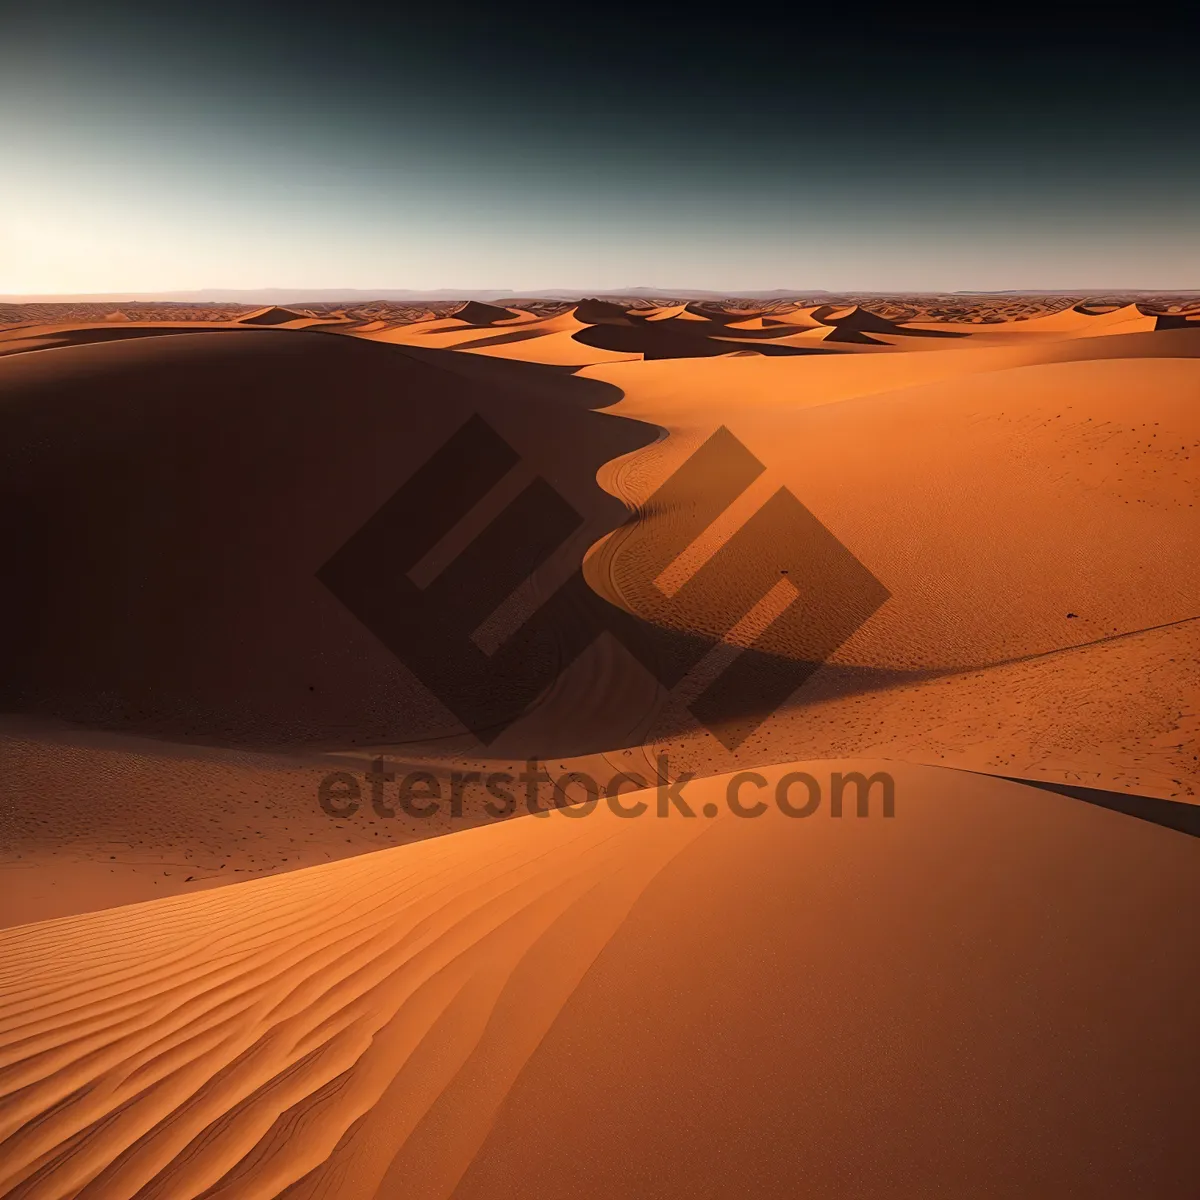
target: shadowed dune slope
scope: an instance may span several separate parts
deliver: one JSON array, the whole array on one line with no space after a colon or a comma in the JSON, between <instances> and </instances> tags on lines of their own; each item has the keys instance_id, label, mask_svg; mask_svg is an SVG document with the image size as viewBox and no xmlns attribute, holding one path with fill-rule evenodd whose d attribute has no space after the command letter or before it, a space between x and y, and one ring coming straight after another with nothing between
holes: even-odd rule
<instances>
[{"instance_id":1,"label":"shadowed dune slope","mask_svg":"<svg viewBox=\"0 0 1200 1200\"><path fill-rule=\"evenodd\" d=\"M574 340L584 345L616 352L636 353L648 360L711 357L750 348L763 355L794 355L830 352L793 342L796 326L787 323L766 327L760 318L744 318L736 313L705 312L686 307L678 311L641 313L636 311L618 315L595 311L594 302L586 302L576 310L577 317L586 324L573 333Z\"/></svg>"},{"instance_id":2,"label":"shadowed dune slope","mask_svg":"<svg viewBox=\"0 0 1200 1200\"><path fill-rule=\"evenodd\" d=\"M580 518L560 547L559 568L577 567L591 542L626 519L627 510L594 483L598 466L653 439L652 428L590 410L617 397L616 389L544 367L540 393L498 382L513 369L524 379L540 368L491 362L489 381L439 368L435 351L418 361L399 348L319 334L245 331L157 337L14 356L0 361L0 513L12 586L0 598L3 709L179 738L258 744L391 742L455 731L458 725L315 575L472 414L482 414L522 461L524 487L541 475ZM438 541L456 520L449 510L473 490L493 494L468 460L455 465L414 508L408 532ZM534 549L517 539L511 571L523 579L538 563ZM522 477L489 510L522 493Z\"/></svg>"},{"instance_id":3,"label":"shadowed dune slope","mask_svg":"<svg viewBox=\"0 0 1200 1200\"><path fill-rule=\"evenodd\" d=\"M41 326L19 331L7 331L6 335L0 335L0 357L29 351L106 342L123 341L143 337L212 332L218 329L225 332L248 331L246 326L234 323L219 324L197 322L192 324L144 323L123 322L103 325Z\"/></svg>"},{"instance_id":4,"label":"shadowed dune slope","mask_svg":"<svg viewBox=\"0 0 1200 1200\"><path fill-rule=\"evenodd\" d=\"M295 321L311 319L306 314L277 306L271 306L240 318L241 324L264 326L271 326L285 324Z\"/></svg>"},{"instance_id":5,"label":"shadowed dune slope","mask_svg":"<svg viewBox=\"0 0 1200 1200\"><path fill-rule=\"evenodd\" d=\"M751 348L763 355L798 355L830 353L826 350L779 343L775 339L788 331L739 331L736 338L728 334L728 326L722 324L693 322L678 317L655 321L640 321L635 324L600 323L583 328L572 336L584 345L622 353L639 354L647 360L701 358L728 354L736 348Z\"/></svg>"},{"instance_id":6,"label":"shadowed dune slope","mask_svg":"<svg viewBox=\"0 0 1200 1200\"><path fill-rule=\"evenodd\" d=\"M1160 314L1154 318L1154 329L1158 331L1187 328L1200 329L1200 318L1195 315L1181 314Z\"/></svg>"},{"instance_id":7,"label":"shadowed dune slope","mask_svg":"<svg viewBox=\"0 0 1200 1200\"><path fill-rule=\"evenodd\" d=\"M507 308L475 301L470 301L454 312L453 317L474 326L489 326L502 322L510 322L519 318L519 314L514 310Z\"/></svg>"},{"instance_id":8,"label":"shadowed dune slope","mask_svg":"<svg viewBox=\"0 0 1200 1200\"><path fill-rule=\"evenodd\" d=\"M586 324L609 323L620 325L629 324L629 312L621 305L595 298L584 298L574 309L574 315L577 320Z\"/></svg>"},{"instance_id":9,"label":"shadowed dune slope","mask_svg":"<svg viewBox=\"0 0 1200 1200\"><path fill-rule=\"evenodd\" d=\"M815 310L812 315L817 321L834 327L834 332L829 335L829 341L877 343L879 339L869 336L875 334L895 336L961 338L970 336L966 332L947 329L910 328L877 315L859 306L855 306L845 312L826 306Z\"/></svg>"},{"instance_id":10,"label":"shadowed dune slope","mask_svg":"<svg viewBox=\"0 0 1200 1200\"><path fill-rule=\"evenodd\" d=\"M349 1197L776 1196L1081 1195L1122 1200L1135 1193L1177 1200L1194 1195L1192 1115L1200 1101L1200 1049L1185 1018L1200 982L1193 914L1200 899L1196 839L1017 783L894 765L895 817L882 817L878 784L869 816L830 817L828 796L808 820L781 816L619 820L603 807L585 818L531 817L262 881L0 932L6 1005L0 1017L0 1190L14 1197ZM828 783L829 769L874 771L882 764L858 761L766 769L764 796L793 767ZM692 809L727 801L725 779L693 782L683 794ZM793 779L792 804L805 803L808 786Z\"/></svg>"}]
</instances>

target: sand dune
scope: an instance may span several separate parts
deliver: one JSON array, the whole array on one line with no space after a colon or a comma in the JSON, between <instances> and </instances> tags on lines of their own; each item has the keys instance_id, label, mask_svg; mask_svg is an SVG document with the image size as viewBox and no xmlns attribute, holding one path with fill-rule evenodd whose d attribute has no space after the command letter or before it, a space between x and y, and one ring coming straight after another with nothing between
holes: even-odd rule
<instances>
[{"instance_id":1,"label":"sand dune","mask_svg":"<svg viewBox=\"0 0 1200 1200\"><path fill-rule=\"evenodd\" d=\"M1151 332L1159 328L1160 317L1144 314L1137 304L1128 304L1107 312L1095 314L1088 325L1078 327L1074 336L1101 336L1117 333ZM1081 311L1078 307L1074 311Z\"/></svg>"},{"instance_id":2,"label":"sand dune","mask_svg":"<svg viewBox=\"0 0 1200 1200\"><path fill-rule=\"evenodd\" d=\"M616 411L671 428L677 462L716 424L725 424L769 467L771 486L788 485L888 586L894 597L855 641L862 651L853 661L906 668L973 665L1054 649L1063 644L1196 616L1200 582L1186 566L1186 547L1200 535L1200 510L1194 506L1200 427L1191 397L1200 386L1200 362L1193 358L1149 357L1034 363L988 371L973 355L915 356L889 372L895 358L831 362L823 376L844 386L809 391L807 404L785 389L790 362L775 368L764 360L742 359L694 370L687 387L678 367L657 373L653 364L588 368L586 374L620 385L627 397ZM952 372L956 365L965 374L892 391L883 386L897 372ZM642 521L642 534L653 542L655 522L671 522L672 514L659 511ZM804 363L789 372L793 388L820 377ZM771 380L760 404L752 387L755 378ZM666 403L656 403L658 378L670 389ZM702 400L707 386L715 399L711 409Z\"/></svg>"},{"instance_id":3,"label":"sand dune","mask_svg":"<svg viewBox=\"0 0 1200 1200\"><path fill-rule=\"evenodd\" d=\"M1200 898L1194 661L1199 653L1200 329L1183 306L1004 300L978 305L975 325L932 301L669 303L317 307L165 322L34 313L0 334L0 503L12 586L0 601L5 812L0 887L0 1193L16 1196L828 1196L1192 1196L1191 1127L1200 1069L1187 1019L1199 979L1191 914ZM635 819L575 810L496 821L480 776L540 756L553 771L654 778L664 753L693 813ZM728 811L728 772L749 770L743 801L797 773L890 772L897 815L738 818ZM325 772L365 773L379 759L459 787L457 808L425 821L373 807L334 820L316 802ZM744 675L746 705L700 723L704 690L730 662ZM357 602L339 590L349 563L403 565ZM461 669L457 710L434 699L422 672L451 656ZM482 420L510 449L503 470L478 448L440 459ZM475 621L466 650L437 642L443 612ZM424 632L406 667L387 645L405 627ZM527 540L549 511L575 515L548 540ZM749 482L726 451L759 460ZM368 534L394 505L405 520ZM367 620L382 588L388 622Z\"/></svg>"},{"instance_id":4,"label":"sand dune","mask_svg":"<svg viewBox=\"0 0 1200 1200\"><path fill-rule=\"evenodd\" d=\"M249 331L249 327L236 322L151 322L127 320L119 322L89 323L65 323L43 324L0 331L0 356L59 347L77 346L100 342L112 342L152 336L221 331Z\"/></svg>"},{"instance_id":5,"label":"sand dune","mask_svg":"<svg viewBox=\"0 0 1200 1200\"><path fill-rule=\"evenodd\" d=\"M447 315L424 314L416 319L393 320L377 319L356 324L344 331L362 335L377 335L372 340L450 347L478 338L486 337L495 329L505 330L540 321L539 315L523 310L470 301L455 308Z\"/></svg>"},{"instance_id":6,"label":"sand dune","mask_svg":"<svg viewBox=\"0 0 1200 1200\"><path fill-rule=\"evenodd\" d=\"M1111 640L1200 616L1186 547L1196 540L1199 431L1190 397L1199 385L1194 334L1181 331L1060 341L1052 346L794 360L749 358L593 366L582 373L619 385L626 396L614 411L667 427L670 438L606 470L601 481L637 511L663 479L723 423L766 465L766 473L689 552L694 570L782 485L791 489L887 587L892 597L741 753L762 758L838 753L865 744L928 760L983 764L1010 759L1063 778L1083 769L1096 786L1140 786L1163 795L1196 795L1200 787L1176 696L1190 686L1164 653L1162 702L1148 703L1148 678L1138 678L1138 648L1122 653L1113 691L1088 699L1091 676ZM726 600L697 591L690 610L645 587L641 548L669 536L696 498L681 496L641 513L635 537L608 543L593 564L592 586L653 620L708 628ZM734 763L696 727L678 698L655 728L676 747L690 735L689 765L728 770ZM1075 666L1038 663L1036 655L1082 655ZM1058 706L1041 694L1049 677L1063 690ZM787 655L779 630L760 643ZM1002 675L972 674L990 662ZM1082 704L1079 724L1065 713Z\"/></svg>"},{"instance_id":7,"label":"sand dune","mask_svg":"<svg viewBox=\"0 0 1200 1200\"><path fill-rule=\"evenodd\" d=\"M629 324L629 311L618 304L594 298L585 298L575 306L574 315L577 320L586 324L595 324L612 322L621 325Z\"/></svg>"},{"instance_id":8,"label":"sand dune","mask_svg":"<svg viewBox=\"0 0 1200 1200\"><path fill-rule=\"evenodd\" d=\"M320 327L394 343L477 352L496 357L578 367L610 361L723 356L750 353L771 356L811 353L819 342L821 352L855 353L940 348L929 339L967 340L973 346L1057 343L1067 338L1156 331L1190 326L1195 320L1177 304L1171 312L1134 303L1096 306L1083 303L1028 315L1021 305L1010 306L1021 320L990 312L974 317L975 324L924 319L917 305L883 305L890 317L860 304L829 303L759 309L697 302L652 306L589 298L563 312L561 304L503 307L476 301L419 312L398 309L395 317L364 320L342 309L323 316L307 316L282 309L269 309L237 318L241 323L281 323L290 328Z\"/></svg>"},{"instance_id":9,"label":"sand dune","mask_svg":"<svg viewBox=\"0 0 1200 1200\"><path fill-rule=\"evenodd\" d=\"M919 337L963 338L969 336L967 332L929 326L908 326L894 322L857 305L846 309L823 306L812 311L812 318L832 328L828 341L868 344L884 344L877 335Z\"/></svg>"},{"instance_id":10,"label":"sand dune","mask_svg":"<svg viewBox=\"0 0 1200 1200\"><path fill-rule=\"evenodd\" d=\"M728 354L734 346L766 355L793 355L822 352L796 346L787 340L788 328L747 327L745 323L712 319L687 311L675 316L610 318L585 326L573 335L575 340L588 346L640 355L647 360L708 357Z\"/></svg>"},{"instance_id":11,"label":"sand dune","mask_svg":"<svg viewBox=\"0 0 1200 1200\"><path fill-rule=\"evenodd\" d=\"M1056 312L1037 315L1022 319L990 323L970 335L977 340L1028 338L1038 339L1049 338L1102 336L1117 333L1139 333L1167 327L1159 323L1161 318L1143 311L1139 304L1131 303L1127 305L1098 309L1085 305L1075 305ZM933 333L945 327L935 323L916 321L909 327Z\"/></svg>"},{"instance_id":12,"label":"sand dune","mask_svg":"<svg viewBox=\"0 0 1200 1200\"><path fill-rule=\"evenodd\" d=\"M643 314L646 320L654 321L678 318L688 320L703 321L707 319L689 312L685 303L648 310Z\"/></svg>"},{"instance_id":13,"label":"sand dune","mask_svg":"<svg viewBox=\"0 0 1200 1200\"><path fill-rule=\"evenodd\" d=\"M414 744L306 748L272 753L234 747L172 743L150 737L9 718L0 724L0 759L5 765L4 847L0 857L0 928L210 888L355 856L495 822L494 801L478 775L505 771L518 778L526 760L479 747L473 738L444 739L425 747ZM364 778L379 757L398 778L418 770L432 774L446 799L454 792L453 774L465 780L459 804L443 803L435 813L417 816L394 804L378 813L369 802L349 816L333 820L319 803L321 780L332 771L350 771ZM635 730L632 737L610 736L612 747L628 741L628 748L553 759L555 776L578 770L604 781L623 771L655 778L655 748L643 748ZM655 694L634 695L616 679L610 704L618 710L652 702ZM584 664L573 685L582 688L606 678L594 664ZM542 804L553 801L553 788L546 784L537 791Z\"/></svg>"},{"instance_id":14,"label":"sand dune","mask_svg":"<svg viewBox=\"0 0 1200 1200\"><path fill-rule=\"evenodd\" d=\"M241 323L250 325L271 326L289 324L296 321L309 320L308 314L277 306L269 306L241 318Z\"/></svg>"},{"instance_id":15,"label":"sand dune","mask_svg":"<svg viewBox=\"0 0 1200 1200\"><path fill-rule=\"evenodd\" d=\"M162 338L13 358L4 377L14 470L8 485L37 517L38 538L12 544L20 570L41 581L42 595L9 594L10 628L23 631L10 648L8 708L174 738L231 739L259 746L348 744L345 729L366 743L448 735L456 726L313 578L317 566L469 412L487 412L588 519L566 554L580 558L716 427L725 423L769 467L765 481L734 504L710 537L727 537L777 485L788 486L885 584L892 598L835 656L835 663L866 672L855 688L894 684L922 671L971 671L1196 617L1188 547L1195 539L1194 414L1184 398L1196 386L1191 329L964 350L957 338L937 353L845 355L799 360L734 357L684 363L635 361L585 368L625 392L615 419L568 403L586 385L514 358L579 324L576 313L550 318L558 334L415 362L408 351L310 335ZM729 598L701 595L681 607L638 582L639 547L674 538L674 511L642 514L620 557L606 551L588 567L588 581L611 601L668 630L720 641L712 616ZM635 716L595 703L594 673L628 675L628 662L596 649L581 680L563 678L542 708L560 707L592 740L557 752L591 753L656 719L656 690L637 683ZM88 422L104 421L109 436L153 412L189 434L150 456L133 447L114 458ZM186 631L169 614L189 611L178 598L198 581L224 600ZM672 435L634 458L626 416ZM607 460L623 465L615 505L589 482ZM128 607L129 539L154 547L136 563L140 608ZM203 483L215 471L252 489L231 488L215 509ZM370 426L379 468L363 477L359 431ZM259 386L263 371L289 400L289 422L277 425L277 400ZM181 373L193 380L161 411L163 380ZM40 545L62 546L60 574L40 566ZM314 514L289 524L290 540L275 533L278 512ZM68 416L64 432L47 441L42 424ZM360 385L348 402L339 381L352 370ZM97 404L94 381L107 379L109 398ZM221 402L212 402L209 384L219 373ZM563 444L588 448L564 459Z\"/></svg>"},{"instance_id":16,"label":"sand dune","mask_svg":"<svg viewBox=\"0 0 1200 1200\"><path fill-rule=\"evenodd\" d=\"M999 1177L1016 1193L1126 1196L1131 1178L1161 1197L1190 1195L1190 1131L1200 1065L1173 1021L1199 982L1195 957L1177 953L1200 889L1190 838L1003 781L897 767L897 818L808 818L619 820L602 808L584 819L532 817L282 877L1 933L7 1001L1 1023L5 1191L14 1196L372 1195L447 1196L630 1194L744 1194L744 1190L839 1196L849 1175L884 1195L984 1191ZM532 1114L570 1112L584 1096L587 1112L558 1140ZM724 779L695 785L695 804L724 801ZM681 1077L693 1081L685 1119L673 1120ZM784 1136L776 1118L785 1110L807 1135ZM822 773L878 763L791 764Z\"/></svg>"},{"instance_id":17,"label":"sand dune","mask_svg":"<svg viewBox=\"0 0 1200 1200\"><path fill-rule=\"evenodd\" d=\"M800 347L811 346L817 343L830 343L826 350L843 349L842 345L836 347L832 344L839 340L836 336L838 332L836 326L820 324L798 328L793 325L776 324L764 327L770 330L772 347ZM723 333L713 334L712 341L716 343L736 343L744 348L751 344L738 335L735 326L728 326ZM887 345L876 340L869 341L863 340L855 343L855 347L865 345ZM762 353L762 348L756 346L755 353ZM844 343L847 339L839 339Z\"/></svg>"},{"instance_id":18,"label":"sand dune","mask_svg":"<svg viewBox=\"0 0 1200 1200\"><path fill-rule=\"evenodd\" d=\"M632 361L642 358L641 352L627 352L586 345L577 340L571 331L547 332L533 337L500 341L496 339L484 343L477 341L463 347L468 352L508 360L540 363L548 366L576 368L600 363Z\"/></svg>"},{"instance_id":19,"label":"sand dune","mask_svg":"<svg viewBox=\"0 0 1200 1200\"><path fill-rule=\"evenodd\" d=\"M763 317L764 324L784 324L808 327L817 323L813 315L816 310L822 306L802 306L797 308L780 311L774 311Z\"/></svg>"},{"instance_id":20,"label":"sand dune","mask_svg":"<svg viewBox=\"0 0 1200 1200\"><path fill-rule=\"evenodd\" d=\"M161 736L256 745L383 743L449 734L462 728L317 578L317 570L473 412L522 449L531 481L539 473L581 516L580 524L545 571L569 574L592 542L627 518L626 509L593 482L599 465L654 438L651 428L591 410L616 398L615 390L544 368L539 378L551 396L530 399L495 377L517 370L520 382L538 368L469 359L487 367L491 382L420 361L396 347L316 334L243 331L141 339L14 356L0 362L6 433L2 462L12 521L12 569L38 586L6 593L3 606L8 669L1 687L5 709Z\"/></svg>"},{"instance_id":21,"label":"sand dune","mask_svg":"<svg viewBox=\"0 0 1200 1200\"><path fill-rule=\"evenodd\" d=\"M473 301L469 301L454 313L455 319L477 326L489 326L499 323L508 323L522 319L522 314L509 308Z\"/></svg>"},{"instance_id":22,"label":"sand dune","mask_svg":"<svg viewBox=\"0 0 1200 1200\"><path fill-rule=\"evenodd\" d=\"M452 321L427 322L380 331L377 336L388 341L479 351L562 365L586 365L590 362L633 357L648 359L714 357L747 350L766 355L792 355L812 352L811 344L820 340L842 350L890 346L895 338L968 338L966 331L930 326L897 324L858 306L838 308L829 304L785 313L779 318L689 304L649 309L625 308L607 301L588 298L567 313L540 319L528 314L511 334L486 336L478 331L504 324L485 313L463 324Z\"/></svg>"},{"instance_id":23,"label":"sand dune","mask_svg":"<svg viewBox=\"0 0 1200 1200\"><path fill-rule=\"evenodd\" d=\"M978 349L955 338L937 353L840 354L792 361L750 356L586 367L625 392L615 419L569 403L587 385L516 359L580 324L577 311L547 319L557 333L415 362L410 351L312 335L163 338L12 358L5 376L13 470L7 485L37 517L38 538L13 543L17 563L44 591L8 595L9 628L23 631L10 648L8 708L182 739L230 739L265 746L361 742L447 736L456 726L313 578L318 565L471 410L488 414L587 519L562 561L578 560L718 425L727 425L768 467L767 480L734 504L710 538L727 537L777 485L788 486L885 584L892 599L834 656L836 664L866 672L855 688L894 684L922 671L971 671L1196 617L1188 547L1195 538L1194 414L1184 398L1195 385L1195 332L1186 329ZM610 600L669 631L721 640L713 614L730 600L719 592L679 606L638 582L639 547L674 538L675 511L641 514L621 558L606 551L588 566L588 582ZM656 719L655 689L638 684L634 717L596 705L593 672L629 674L619 655L595 650L581 682L563 679L542 707L563 703L592 743L558 747L558 753L591 753ZM189 434L150 456L133 447L114 457L88 421L104 421L109 436L153 413ZM186 631L173 616L196 581L224 600ZM642 445L664 427L671 437L627 463L629 416L643 422ZM589 480L609 460L623 465L616 505ZM139 608L128 607L129 539L154 547L136 565ZM203 481L214 473L243 481L214 508ZM380 466L363 477L359 432L369 426ZM277 400L259 386L264 371L290 406L287 425L276 423ZM192 379L162 411L163 381L180 373ZM62 546L61 574L42 567L40 545ZM278 512L314 514L288 523L290 540L275 533ZM359 392L348 402L339 381L353 371ZM66 419L65 431L46 439L42 424ZM108 398L97 404L94 381L108 379ZM799 649L781 641L771 652L793 657Z\"/></svg>"},{"instance_id":24,"label":"sand dune","mask_svg":"<svg viewBox=\"0 0 1200 1200\"><path fill-rule=\"evenodd\" d=\"M608 351L583 344L573 335L591 327L578 318L576 309L549 317L538 317L528 313L512 322L498 322L493 326L468 325L456 317L357 332L369 334L372 339L396 344L431 348L464 350L499 358L510 358L556 366L576 367L610 361L625 361L641 355Z\"/></svg>"}]
</instances>

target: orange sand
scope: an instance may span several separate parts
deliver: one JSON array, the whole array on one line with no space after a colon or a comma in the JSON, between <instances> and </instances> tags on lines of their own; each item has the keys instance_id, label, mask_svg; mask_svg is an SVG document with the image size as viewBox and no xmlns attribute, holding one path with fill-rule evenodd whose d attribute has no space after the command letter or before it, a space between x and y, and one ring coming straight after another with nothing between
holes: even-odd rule
<instances>
[{"instance_id":1,"label":"orange sand","mask_svg":"<svg viewBox=\"0 0 1200 1200\"><path fill-rule=\"evenodd\" d=\"M393 312L272 309L145 320L124 311L48 320L42 308L0 332L0 470L12 587L3 596L4 895L0 904L0 1194L18 1196L440 1197L1053 1195L1190 1197L1200 1061L1195 1045L1197 842L1183 833L997 775L1197 803L1195 663L1200 651L1200 326L1148 306L1050 305L1026 321L1026 302L980 306L976 323L936 321L915 306L672 304L447 305ZM317 580L316 569L474 412L520 453L522 473L483 500L475 532L539 475L580 513L581 525L514 595L510 622L530 613L579 567L593 591L651 625L709 638L713 652L670 694L611 636L592 644L491 746L481 747ZM884 584L890 597L804 685L731 752L687 708L710 672L748 643L802 658L807 626L725 620L754 554L785 552L782 525L710 587L686 587L784 487ZM664 751L697 817L619 819L605 808L490 821L481 784L466 784L463 813L425 822L363 811L334 820L315 803L321 776L386 758L396 773L514 770L531 754L562 772L653 774ZM897 815L738 818L726 811L729 772L754 770L769 790L787 773L893 775ZM763 463L763 474L651 581L646 566L691 527L716 479L650 504L655 490L721 425Z\"/></svg>"}]
</instances>

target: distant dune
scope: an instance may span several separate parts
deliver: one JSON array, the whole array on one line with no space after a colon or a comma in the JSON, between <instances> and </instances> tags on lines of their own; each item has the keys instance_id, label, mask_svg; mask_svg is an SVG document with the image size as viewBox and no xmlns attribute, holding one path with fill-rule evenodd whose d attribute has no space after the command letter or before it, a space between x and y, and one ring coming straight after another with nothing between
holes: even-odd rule
<instances>
[{"instance_id":1,"label":"distant dune","mask_svg":"<svg viewBox=\"0 0 1200 1200\"><path fill-rule=\"evenodd\" d=\"M266 326L271 326L284 324L294 321L306 319L306 314L275 306L271 306L245 316L240 319L243 324Z\"/></svg>"},{"instance_id":2,"label":"distant dune","mask_svg":"<svg viewBox=\"0 0 1200 1200\"><path fill-rule=\"evenodd\" d=\"M454 313L454 318L474 326L489 326L502 321L511 321L518 315L512 310L474 301L470 301Z\"/></svg>"}]
</instances>

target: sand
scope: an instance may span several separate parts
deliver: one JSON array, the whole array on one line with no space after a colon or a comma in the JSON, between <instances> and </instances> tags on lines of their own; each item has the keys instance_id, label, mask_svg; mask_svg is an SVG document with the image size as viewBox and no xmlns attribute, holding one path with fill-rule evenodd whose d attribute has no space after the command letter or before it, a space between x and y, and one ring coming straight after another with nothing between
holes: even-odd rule
<instances>
[{"instance_id":1,"label":"sand","mask_svg":"<svg viewBox=\"0 0 1200 1200\"><path fill-rule=\"evenodd\" d=\"M1197 978L1199 762L1194 662L1200 652L1200 327L1179 304L980 302L971 319L933 320L936 303L622 304L595 297L577 304L145 313L23 313L0 333L0 494L11 586L0 601L3 788L0 912L0 1194L20 1196L663 1196L1194 1195L1190 1118L1200 1100L1192 1015ZM493 483L461 469L427 481L402 536L430 544L409 572L447 608L476 614L475 641L500 653L553 597L565 621L614 611L667 656L696 643L706 652L672 689L611 633L583 646L566 627L511 668L567 656L537 694L480 684L505 732L483 745L331 590L325 565L474 415L510 444L521 464ZM654 778L664 753L693 813L659 818L653 786L641 819L576 809L495 820L478 777L538 757L553 771ZM729 774L750 770L771 790L787 774L890 773L896 814L744 817L728 811ZM376 761L462 783L460 807L432 818L321 810L320 781L332 770L364 776ZM723 665L749 663L751 692L816 652L829 659L767 713L747 707L702 726L692 709ZM579 517L552 547L524 546L459 579L490 523L528 493L527 528L552 501L539 476ZM832 533L879 586L857 629L820 601L844 578L796 523L800 511ZM740 493L728 461L674 475L722 427L762 466Z\"/></svg>"},{"instance_id":2,"label":"sand","mask_svg":"<svg viewBox=\"0 0 1200 1200\"><path fill-rule=\"evenodd\" d=\"M842 817L621 821L602 808L585 819L531 817L254 883L22 928L4 935L5 1187L14 1195L288 1195L464 1196L598 1194L694 1195L697 1188L837 1196L852 1176L861 1195L916 1195L938 1189L1044 1194L1085 1186L1091 1195L1125 1196L1134 1182L1158 1195L1187 1195L1198 1060L1174 1021L1199 982L1195 957L1178 953L1200 890L1190 838L1018 786L915 767L896 771L905 806L892 820ZM724 779L695 789L697 803L723 800Z\"/></svg>"}]
</instances>

